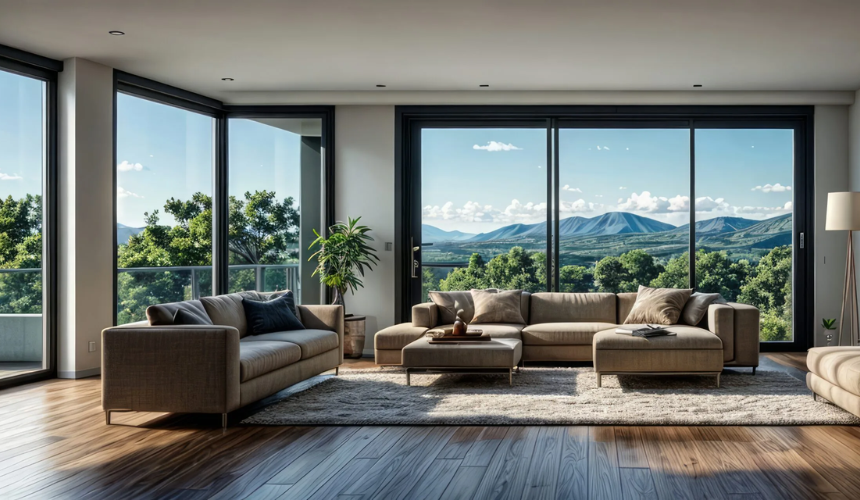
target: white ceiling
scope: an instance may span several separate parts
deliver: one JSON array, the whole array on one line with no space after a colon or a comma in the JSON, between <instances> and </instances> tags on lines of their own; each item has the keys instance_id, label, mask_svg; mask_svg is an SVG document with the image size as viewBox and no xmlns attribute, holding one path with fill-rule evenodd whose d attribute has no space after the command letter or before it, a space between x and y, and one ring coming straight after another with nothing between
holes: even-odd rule
<instances>
[{"instance_id":1,"label":"white ceiling","mask_svg":"<svg viewBox=\"0 0 860 500\"><path fill-rule=\"evenodd\" d=\"M860 89L860 0L301 0L0 0L0 43L57 59L80 57L227 101L243 92L324 91L478 91L478 84L491 84L490 90L561 91L595 90L692 91L692 84L701 83L706 91L842 91ZM109 36L108 30L123 30L126 36ZM376 90L375 84L386 84L388 89ZM221 82L222 77L236 78L234 82Z\"/></svg>"}]
</instances>

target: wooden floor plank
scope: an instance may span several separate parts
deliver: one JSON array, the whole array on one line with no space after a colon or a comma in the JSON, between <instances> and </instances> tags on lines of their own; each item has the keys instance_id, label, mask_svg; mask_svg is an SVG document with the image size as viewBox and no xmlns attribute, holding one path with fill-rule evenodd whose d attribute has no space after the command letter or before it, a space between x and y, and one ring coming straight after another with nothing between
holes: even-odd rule
<instances>
[{"instance_id":1,"label":"wooden floor plank","mask_svg":"<svg viewBox=\"0 0 860 500\"><path fill-rule=\"evenodd\" d=\"M562 449L566 432L565 427L548 426L540 429L531 459L531 464L526 479L526 484L523 494L523 499L537 499L546 500L555 498L559 472Z\"/></svg>"},{"instance_id":2,"label":"wooden floor plank","mask_svg":"<svg viewBox=\"0 0 860 500\"><path fill-rule=\"evenodd\" d=\"M588 427L565 427L561 453L556 498L560 500L571 498L586 498L588 494Z\"/></svg>"},{"instance_id":3,"label":"wooden floor plank","mask_svg":"<svg viewBox=\"0 0 860 500\"><path fill-rule=\"evenodd\" d=\"M615 445L617 450L619 467L632 468L648 468L648 463L643 443L638 427L619 426L614 428L615 436Z\"/></svg>"},{"instance_id":4,"label":"wooden floor plank","mask_svg":"<svg viewBox=\"0 0 860 500\"><path fill-rule=\"evenodd\" d=\"M347 427L338 429L325 438L318 441L312 449L303 454L268 480L265 484L295 484L312 470L332 455L343 445L348 442L353 435L360 430L356 427ZM367 444L365 440L357 443L362 447ZM373 431L365 430L364 434L369 434ZM375 432L369 437L375 437Z\"/></svg>"},{"instance_id":5,"label":"wooden floor plank","mask_svg":"<svg viewBox=\"0 0 860 500\"><path fill-rule=\"evenodd\" d=\"M477 440L470 448L464 457L463 462L463 467L487 467L498 447L507 433L509 428L502 426L496 426L494 427L487 427L482 431Z\"/></svg>"},{"instance_id":6,"label":"wooden floor plank","mask_svg":"<svg viewBox=\"0 0 860 500\"><path fill-rule=\"evenodd\" d=\"M511 427L505 437L497 448L489 465L475 494L475 498L514 499L522 498L526 476L530 467L530 461L536 442L539 429L532 427Z\"/></svg>"},{"instance_id":7,"label":"wooden floor plank","mask_svg":"<svg viewBox=\"0 0 860 500\"><path fill-rule=\"evenodd\" d=\"M463 459L485 429L484 427L470 426L457 428L457 430L436 458L447 459Z\"/></svg>"},{"instance_id":8,"label":"wooden floor plank","mask_svg":"<svg viewBox=\"0 0 860 500\"><path fill-rule=\"evenodd\" d=\"M622 495L624 500L657 500L658 496L651 476L651 472L649 468L620 468L619 472L620 476Z\"/></svg>"},{"instance_id":9,"label":"wooden floor plank","mask_svg":"<svg viewBox=\"0 0 860 500\"><path fill-rule=\"evenodd\" d=\"M487 467L463 466L461 461L461 465L443 493L441 498L448 500L465 500L478 498L475 494L486 472Z\"/></svg>"},{"instance_id":10,"label":"wooden floor plank","mask_svg":"<svg viewBox=\"0 0 860 500\"><path fill-rule=\"evenodd\" d=\"M615 444L615 433L613 427L589 427L588 458L588 494L590 499L614 499L621 498L621 484L617 452Z\"/></svg>"},{"instance_id":11,"label":"wooden floor plank","mask_svg":"<svg viewBox=\"0 0 860 500\"><path fill-rule=\"evenodd\" d=\"M403 497L412 500L437 500L441 498L462 463L462 459L441 459L437 458L430 465L409 493Z\"/></svg>"}]
</instances>

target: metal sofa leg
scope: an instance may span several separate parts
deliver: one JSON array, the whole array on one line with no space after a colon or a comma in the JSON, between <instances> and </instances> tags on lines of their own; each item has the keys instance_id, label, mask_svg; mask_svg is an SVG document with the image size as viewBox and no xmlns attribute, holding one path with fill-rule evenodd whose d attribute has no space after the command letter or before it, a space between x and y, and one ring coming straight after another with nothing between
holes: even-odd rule
<instances>
[{"instance_id":1,"label":"metal sofa leg","mask_svg":"<svg viewBox=\"0 0 860 500\"><path fill-rule=\"evenodd\" d=\"M755 376L756 372L756 367L752 367L752 375Z\"/></svg>"},{"instance_id":2,"label":"metal sofa leg","mask_svg":"<svg viewBox=\"0 0 860 500\"><path fill-rule=\"evenodd\" d=\"M222 428L227 428L228 416L228 414L226 413L222 413Z\"/></svg>"},{"instance_id":3,"label":"metal sofa leg","mask_svg":"<svg viewBox=\"0 0 860 500\"><path fill-rule=\"evenodd\" d=\"M111 425L111 421L110 423L111 417L111 410L105 410L105 421L106 425Z\"/></svg>"},{"instance_id":4,"label":"metal sofa leg","mask_svg":"<svg viewBox=\"0 0 860 500\"><path fill-rule=\"evenodd\" d=\"M338 376L339 374L339 366L335 368L335 376Z\"/></svg>"},{"instance_id":5,"label":"metal sofa leg","mask_svg":"<svg viewBox=\"0 0 860 500\"><path fill-rule=\"evenodd\" d=\"M596 372L597 382L597 387L600 388L602 387L602 375L598 372L597 374Z\"/></svg>"},{"instance_id":6,"label":"metal sofa leg","mask_svg":"<svg viewBox=\"0 0 860 500\"><path fill-rule=\"evenodd\" d=\"M716 387L719 388L720 388L720 378L721 374L719 371L716 376Z\"/></svg>"}]
</instances>

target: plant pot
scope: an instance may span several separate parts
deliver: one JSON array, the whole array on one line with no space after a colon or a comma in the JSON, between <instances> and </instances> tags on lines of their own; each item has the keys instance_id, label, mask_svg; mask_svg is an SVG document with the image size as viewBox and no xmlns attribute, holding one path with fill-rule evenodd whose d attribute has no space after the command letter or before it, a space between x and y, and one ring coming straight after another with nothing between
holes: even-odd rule
<instances>
[{"instance_id":1,"label":"plant pot","mask_svg":"<svg viewBox=\"0 0 860 500\"><path fill-rule=\"evenodd\" d=\"M364 316L352 316L345 319L344 326L344 357L349 358L358 358L362 357L365 344L366 320Z\"/></svg>"},{"instance_id":2,"label":"plant pot","mask_svg":"<svg viewBox=\"0 0 860 500\"><path fill-rule=\"evenodd\" d=\"M331 305L340 305L345 307L344 297L338 288L332 288L332 300Z\"/></svg>"}]
</instances>

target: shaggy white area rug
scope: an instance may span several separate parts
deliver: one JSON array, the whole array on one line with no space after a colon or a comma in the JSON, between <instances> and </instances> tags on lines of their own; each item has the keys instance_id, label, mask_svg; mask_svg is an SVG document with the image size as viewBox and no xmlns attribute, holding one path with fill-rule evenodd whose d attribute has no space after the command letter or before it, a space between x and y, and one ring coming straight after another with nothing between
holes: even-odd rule
<instances>
[{"instance_id":1,"label":"shaggy white area rug","mask_svg":"<svg viewBox=\"0 0 860 500\"><path fill-rule=\"evenodd\" d=\"M860 419L820 398L815 402L805 383L784 372L760 370L757 374L724 372L721 378L721 388L715 387L714 377L676 376L603 376L603 388L597 388L593 368L529 368L514 376L514 385L509 387L507 375L412 375L412 386L407 386L405 372L397 368L358 370L341 369L340 376L318 377L319 383L268 406L241 422L259 425L411 425L419 424L460 425L551 424L566 425L777 425L860 424Z\"/></svg>"}]
</instances>

